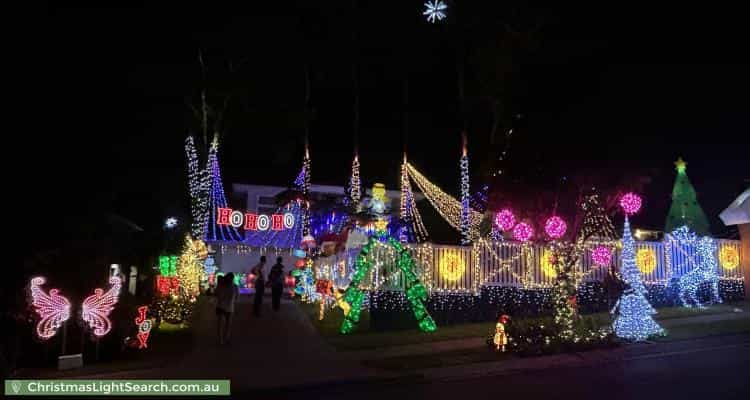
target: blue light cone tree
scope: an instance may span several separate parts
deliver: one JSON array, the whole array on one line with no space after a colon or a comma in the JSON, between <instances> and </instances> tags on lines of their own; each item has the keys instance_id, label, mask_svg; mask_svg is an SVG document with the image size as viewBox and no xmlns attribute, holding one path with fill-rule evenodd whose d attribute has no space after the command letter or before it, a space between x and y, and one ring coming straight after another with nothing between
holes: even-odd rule
<instances>
[{"instance_id":1,"label":"blue light cone tree","mask_svg":"<svg viewBox=\"0 0 750 400\"><path fill-rule=\"evenodd\" d=\"M629 286L615 305L612 312L618 314L612 326L616 336L623 339L641 341L653 336L664 335L664 330L656 322L652 316L657 313L645 297L646 289L642 282L640 272L636 265L635 249L628 218L626 217L624 226L621 275L623 279Z\"/></svg>"},{"instance_id":2,"label":"blue light cone tree","mask_svg":"<svg viewBox=\"0 0 750 400\"><path fill-rule=\"evenodd\" d=\"M242 236L237 229L229 225L218 225L216 222L218 208L224 208L228 207L228 203L226 199L222 181L218 158L218 151L219 143L218 138L215 137L209 150L206 170L210 173L210 181L208 197L208 212L206 216L205 234L203 238L208 241L242 241Z\"/></svg>"}]
</instances>

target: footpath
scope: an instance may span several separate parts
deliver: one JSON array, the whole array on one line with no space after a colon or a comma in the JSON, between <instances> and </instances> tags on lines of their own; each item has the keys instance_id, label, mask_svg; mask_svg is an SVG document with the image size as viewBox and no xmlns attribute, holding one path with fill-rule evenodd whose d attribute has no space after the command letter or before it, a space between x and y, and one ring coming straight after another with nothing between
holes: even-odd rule
<instances>
[{"instance_id":1,"label":"footpath","mask_svg":"<svg viewBox=\"0 0 750 400\"><path fill-rule=\"evenodd\" d=\"M251 315L251 300L243 295L236 308L231 345L220 346L217 342L213 299L204 297L199 304L193 324L193 342L182 357L168 364L156 363L146 367L124 371L74 375L66 374L68 378L95 379L231 379L233 392L273 391L277 389L302 390L313 387L380 382L457 380L554 368L586 366L642 358L657 357L736 346L750 346L750 334L745 333L731 336L713 336L704 338L666 342L650 342L623 346L615 349L597 350L579 353L523 358L510 355L502 359L448 366L390 370L372 366L375 360L399 362L400 357L427 356L454 353L491 351L486 348L485 338L471 338L353 351L338 351L324 340L313 327L308 318L293 302L284 299L280 312L273 312L268 300L264 305L260 319ZM669 319L659 322L666 328L750 318L750 312L742 312Z\"/></svg>"},{"instance_id":2,"label":"footpath","mask_svg":"<svg viewBox=\"0 0 750 400\"><path fill-rule=\"evenodd\" d=\"M323 340L300 309L292 301L282 300L281 311L275 312L270 308L270 298L265 302L259 318L252 315L252 300L246 296L242 296L236 305L231 344L220 346L217 341L213 298L205 298L199 303L193 323L194 341L191 347L185 349L185 355L171 364L123 371L84 375L67 376L78 379L230 379L232 390L251 390L312 385L323 383L352 382L388 376L363 366L357 361L345 358Z\"/></svg>"}]
</instances>

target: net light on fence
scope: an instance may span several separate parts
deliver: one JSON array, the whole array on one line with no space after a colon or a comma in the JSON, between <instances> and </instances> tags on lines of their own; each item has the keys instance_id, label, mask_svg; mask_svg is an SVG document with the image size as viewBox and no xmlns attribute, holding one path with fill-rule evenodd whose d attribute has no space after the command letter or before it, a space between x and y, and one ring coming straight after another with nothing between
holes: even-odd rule
<instances>
[{"instance_id":1,"label":"net light on fence","mask_svg":"<svg viewBox=\"0 0 750 400\"><path fill-rule=\"evenodd\" d=\"M642 273L646 274L650 273L654 271L656 267L656 255L653 249L647 248L642 248L637 251L636 258L636 263L639 269Z\"/></svg>"}]
</instances>

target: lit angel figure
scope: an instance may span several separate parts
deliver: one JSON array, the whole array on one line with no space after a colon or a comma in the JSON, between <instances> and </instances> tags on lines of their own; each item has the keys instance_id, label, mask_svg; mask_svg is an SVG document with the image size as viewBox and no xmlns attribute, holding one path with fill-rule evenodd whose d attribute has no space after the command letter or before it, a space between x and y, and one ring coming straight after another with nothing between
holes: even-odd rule
<instances>
[{"instance_id":1,"label":"lit angel figure","mask_svg":"<svg viewBox=\"0 0 750 400\"><path fill-rule=\"evenodd\" d=\"M427 22L434 23L443 20L447 15L443 12L448 8L444 1L440 0L433 0L425 3L424 2L425 10L422 14L427 17Z\"/></svg>"}]
</instances>

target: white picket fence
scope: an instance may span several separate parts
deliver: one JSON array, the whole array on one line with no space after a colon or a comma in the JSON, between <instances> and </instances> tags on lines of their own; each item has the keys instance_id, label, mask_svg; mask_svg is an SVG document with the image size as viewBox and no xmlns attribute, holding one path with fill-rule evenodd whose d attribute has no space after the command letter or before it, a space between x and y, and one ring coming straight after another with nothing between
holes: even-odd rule
<instances>
[{"instance_id":1,"label":"white picket fence","mask_svg":"<svg viewBox=\"0 0 750 400\"><path fill-rule=\"evenodd\" d=\"M555 281L554 271L544 259L549 250L540 245L525 245L515 242L495 242L478 243L471 246L453 246L425 244L407 246L417 264L418 274L429 290L436 292L476 292L483 286L548 287ZM665 255L665 242L635 241L635 251L651 252L655 262L653 269L641 268L644 282L666 284L672 276L680 276L694 268L693 260L696 256L694 248L672 248L669 256ZM585 251L579 263L579 270L583 275L583 281L603 281L609 267L621 263L619 243L609 266L597 266L591 258L590 251ZM742 267L725 268L719 258L719 253L723 247L731 247L737 254L741 254L739 241L715 239L718 273L721 278L743 280ZM372 284L377 278L381 288L394 290L404 286L399 274L388 274L384 279L382 270L372 272L367 281ZM395 253L386 246L374 249L372 256L378 266L394 265Z\"/></svg>"}]
</instances>

